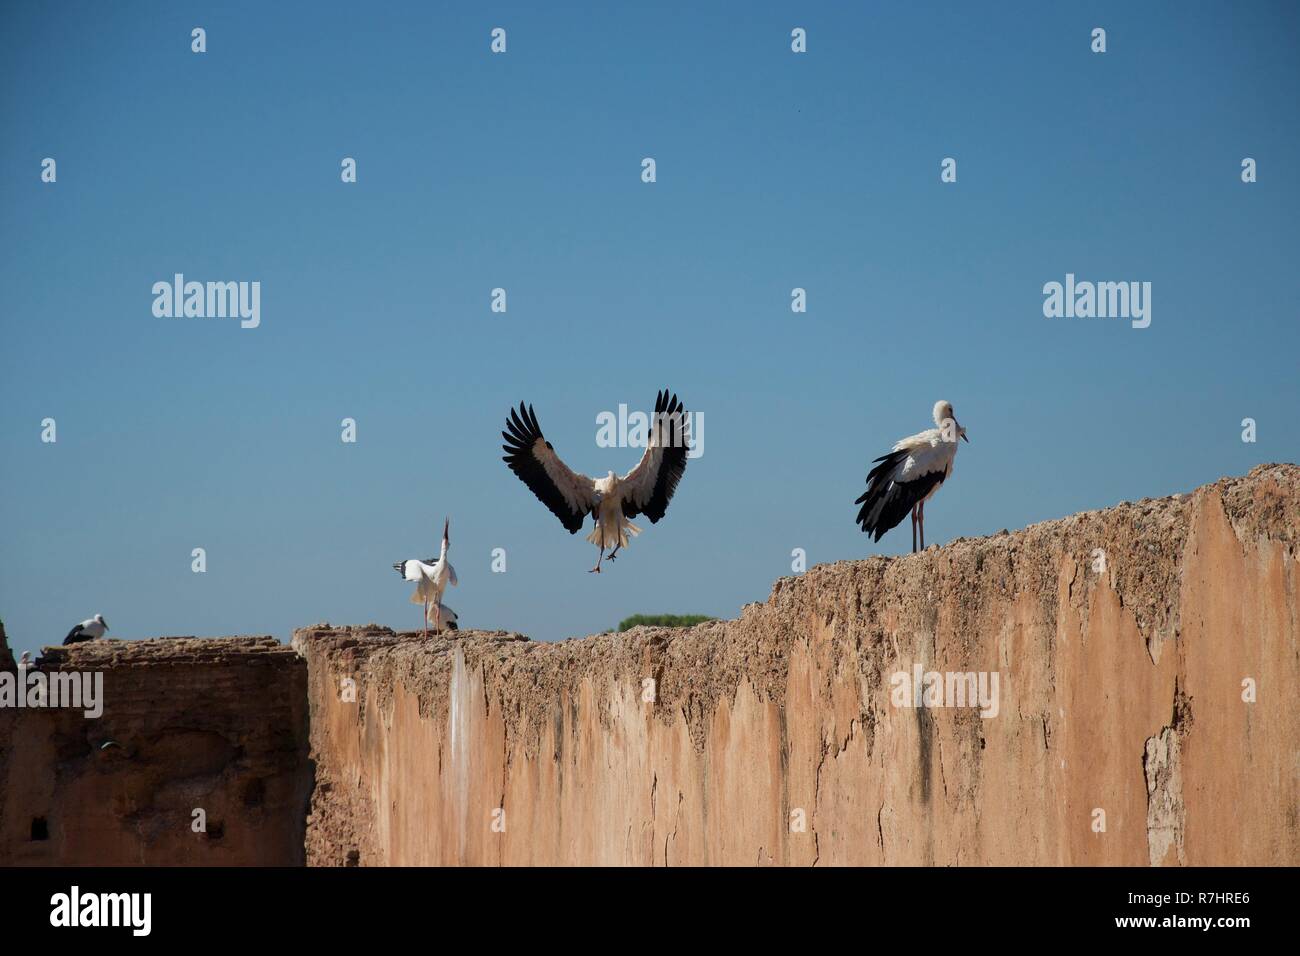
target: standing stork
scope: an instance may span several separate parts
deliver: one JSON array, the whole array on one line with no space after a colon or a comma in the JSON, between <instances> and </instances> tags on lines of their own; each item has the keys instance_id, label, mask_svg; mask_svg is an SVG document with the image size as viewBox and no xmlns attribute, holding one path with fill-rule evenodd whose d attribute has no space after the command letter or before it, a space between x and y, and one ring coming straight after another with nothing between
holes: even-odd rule
<instances>
[{"instance_id":1,"label":"standing stork","mask_svg":"<svg viewBox=\"0 0 1300 956\"><path fill-rule=\"evenodd\" d=\"M427 628L432 612L435 633L442 631L442 609L441 598L448 584L455 586L459 584L456 573L448 559L449 543L449 517L445 521L440 554L437 559L408 559L391 565L403 579L416 585L410 600L423 605L422 635L427 637Z\"/></svg>"},{"instance_id":2,"label":"standing stork","mask_svg":"<svg viewBox=\"0 0 1300 956\"><path fill-rule=\"evenodd\" d=\"M854 502L861 505L856 521L864 532L874 535L875 542L900 523L904 515L911 511L913 539L912 550L916 553L918 527L920 532L920 550L924 550L924 504L939 488L952 472L959 437L968 442L966 431L954 418L952 405L945 400L934 405L933 416L936 427L898 441L890 453L874 460L877 465L867 474L867 491Z\"/></svg>"},{"instance_id":3,"label":"standing stork","mask_svg":"<svg viewBox=\"0 0 1300 956\"><path fill-rule=\"evenodd\" d=\"M630 520L643 513L655 524L662 518L686 467L689 425L683 405L667 389L658 393L647 446L638 465L620 478L612 471L599 480L570 470L544 437L532 407L521 402L519 410L511 410L503 436L504 461L571 534L578 532L588 514L594 518L595 527L587 539L601 550L592 573L600 573L606 548L613 548L607 559L614 561L619 550L642 531Z\"/></svg>"},{"instance_id":4,"label":"standing stork","mask_svg":"<svg viewBox=\"0 0 1300 956\"><path fill-rule=\"evenodd\" d=\"M72 628L63 641L64 646L102 638L105 632L109 629L102 615L97 613L93 618L83 621Z\"/></svg>"}]
</instances>

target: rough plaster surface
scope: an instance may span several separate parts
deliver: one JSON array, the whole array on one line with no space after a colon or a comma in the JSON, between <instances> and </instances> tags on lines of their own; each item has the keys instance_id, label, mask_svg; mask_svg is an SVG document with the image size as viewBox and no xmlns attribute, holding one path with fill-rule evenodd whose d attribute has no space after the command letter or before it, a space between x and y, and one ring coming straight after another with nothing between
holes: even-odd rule
<instances>
[{"instance_id":1,"label":"rough plaster surface","mask_svg":"<svg viewBox=\"0 0 1300 956\"><path fill-rule=\"evenodd\" d=\"M377 627L300 629L293 644L307 659L316 783L306 837L307 861L319 865L450 864L809 865L848 864L1295 864L1300 861L1297 813L1297 538L1300 531L1300 467L1272 464L1171 499L1143 500L903 557L837 563L777 582L766 604L746 606L740 619L684 629L648 628L547 645L506 633L469 632L431 641ZM1000 711L988 720L969 708L899 708L891 703L890 676L919 662L926 670L998 673ZM1246 680L1254 681L1255 702L1242 700Z\"/></svg>"},{"instance_id":2,"label":"rough plaster surface","mask_svg":"<svg viewBox=\"0 0 1300 956\"><path fill-rule=\"evenodd\" d=\"M900 558L837 563L777 582L767 603L747 606L739 620L540 644L512 634L473 632L431 641L377 627L309 627L295 633L295 651L268 638L112 640L44 650L42 672L102 671L107 703L99 721L73 711L0 709L0 864L740 864L1290 864L1300 861L1297 814L1297 540L1300 535L1300 468L1277 464L1182 495L1118 506ZM972 709L895 707L889 677L918 663L926 670L997 673L999 714L984 720ZM193 808L207 810L208 833L193 832ZM14 667L0 627L0 671ZM49 838L32 839L37 818Z\"/></svg>"}]
</instances>

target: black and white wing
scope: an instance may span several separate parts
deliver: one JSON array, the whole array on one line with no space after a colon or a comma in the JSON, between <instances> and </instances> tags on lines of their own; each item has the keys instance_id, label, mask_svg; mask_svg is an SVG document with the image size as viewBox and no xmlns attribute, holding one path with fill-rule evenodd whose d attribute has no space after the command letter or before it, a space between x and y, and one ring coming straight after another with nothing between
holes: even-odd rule
<instances>
[{"instance_id":1,"label":"black and white wing","mask_svg":"<svg viewBox=\"0 0 1300 956\"><path fill-rule=\"evenodd\" d=\"M66 646L91 639L88 634L83 634L84 628L84 623L76 625L68 634L62 643Z\"/></svg>"},{"instance_id":2,"label":"black and white wing","mask_svg":"<svg viewBox=\"0 0 1300 956\"><path fill-rule=\"evenodd\" d=\"M392 566L403 579L413 583L419 582L423 578L424 571L421 565L432 567L438 559L434 558L427 558L422 561L418 559L408 559L394 563Z\"/></svg>"},{"instance_id":3,"label":"black and white wing","mask_svg":"<svg viewBox=\"0 0 1300 956\"><path fill-rule=\"evenodd\" d=\"M507 424L508 431L501 432L506 444L502 446L506 454L503 459L511 469L556 516L570 533L576 533L582 526L584 520L596 507L599 501L592 478L572 471L556 454L552 446L544 437L532 408L521 403L518 410L512 409Z\"/></svg>"},{"instance_id":4,"label":"black and white wing","mask_svg":"<svg viewBox=\"0 0 1300 956\"><path fill-rule=\"evenodd\" d=\"M685 409L676 396L665 390L658 393L647 448L638 465L623 477L622 511L627 519L633 519L643 512L655 524L662 518L684 472L687 462L689 428Z\"/></svg>"},{"instance_id":5,"label":"black and white wing","mask_svg":"<svg viewBox=\"0 0 1300 956\"><path fill-rule=\"evenodd\" d=\"M854 502L861 505L856 521L864 532L874 535L875 542L901 522L915 505L925 500L950 474L956 443L943 441L939 429L932 429L897 442L890 454L875 459L876 466L867 475L867 491Z\"/></svg>"}]
</instances>

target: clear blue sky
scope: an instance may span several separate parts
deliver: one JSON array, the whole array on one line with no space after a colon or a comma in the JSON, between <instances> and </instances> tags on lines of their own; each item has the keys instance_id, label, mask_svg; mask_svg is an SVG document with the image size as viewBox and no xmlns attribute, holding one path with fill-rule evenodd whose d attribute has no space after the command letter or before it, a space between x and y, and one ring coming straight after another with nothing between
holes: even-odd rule
<instances>
[{"instance_id":1,"label":"clear blue sky","mask_svg":"<svg viewBox=\"0 0 1300 956\"><path fill-rule=\"evenodd\" d=\"M972 440L926 516L932 544L1191 487L1297 454L1300 18L1295 3L891 4L347 4L20 2L0 13L0 612L18 649L58 642L73 623L101 611L118 637L275 633L320 620L416 627L420 616L389 564L429 552L448 513L461 585L447 596L467 626L510 628L549 640L604 630L635 611L728 615L765 596L801 546L812 564L910 549L906 524L874 546L852 521L869 461L928 422L934 400L949 398ZM499 432L510 404L529 399L555 448L580 471L627 470L640 452L596 447L595 415L624 403L643 410L665 384L706 417L705 455L691 463L670 509L604 575L587 575L596 551L561 527L502 463ZM153 317L151 286L178 271L193 279L261 281L261 326ZM1043 283L1078 278L1152 282L1152 324L1043 318ZM508 53L489 54L489 30L508 30ZM359 183L340 183L342 157L356 157ZM208 53L190 53L192 27L207 28ZM492 548L507 548L508 573L490 574ZM808 29L808 54L789 51L794 26ZM506 315L488 310L495 286L509 290ZM958 183L940 183L940 161L958 159ZM808 289L808 314L790 312L794 286ZM357 419L358 443L340 442L341 418ZM1107 53L1089 51L1092 27L1107 28ZM1240 161L1257 159L1259 182L1241 183ZM192 548L207 549L208 573L191 573ZM56 185L39 181L45 156L58 160ZM644 156L657 159L658 183L640 182ZM1241 442L1242 418L1258 420L1258 443ZM39 441L44 417L57 419L57 444Z\"/></svg>"}]
</instances>

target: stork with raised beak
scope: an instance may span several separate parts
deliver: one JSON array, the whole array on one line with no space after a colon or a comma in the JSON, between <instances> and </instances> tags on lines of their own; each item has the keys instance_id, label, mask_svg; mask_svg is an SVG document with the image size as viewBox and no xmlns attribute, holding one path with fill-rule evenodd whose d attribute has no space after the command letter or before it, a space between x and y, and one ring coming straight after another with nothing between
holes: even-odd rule
<instances>
[{"instance_id":1,"label":"stork with raised beak","mask_svg":"<svg viewBox=\"0 0 1300 956\"><path fill-rule=\"evenodd\" d=\"M689 425L685 409L675 396L666 390L658 393L645 451L638 465L622 477L610 470L605 478L596 479L570 470L544 437L532 407L521 402L518 410L511 410L503 436L504 461L571 534L579 531L589 514L596 525L587 539L601 550L596 564L590 571L598 574L608 548L610 561L642 530L630 520L644 513L653 524L661 520L683 474L688 459Z\"/></svg>"},{"instance_id":2,"label":"stork with raised beak","mask_svg":"<svg viewBox=\"0 0 1300 956\"><path fill-rule=\"evenodd\" d=\"M449 517L445 521L440 554L437 559L409 559L392 564L393 568L406 580L416 585L410 601L423 605L422 634L427 637L431 613L435 634L442 631L442 596L448 584L455 586L459 584L456 573L448 559L449 543Z\"/></svg>"}]
</instances>

